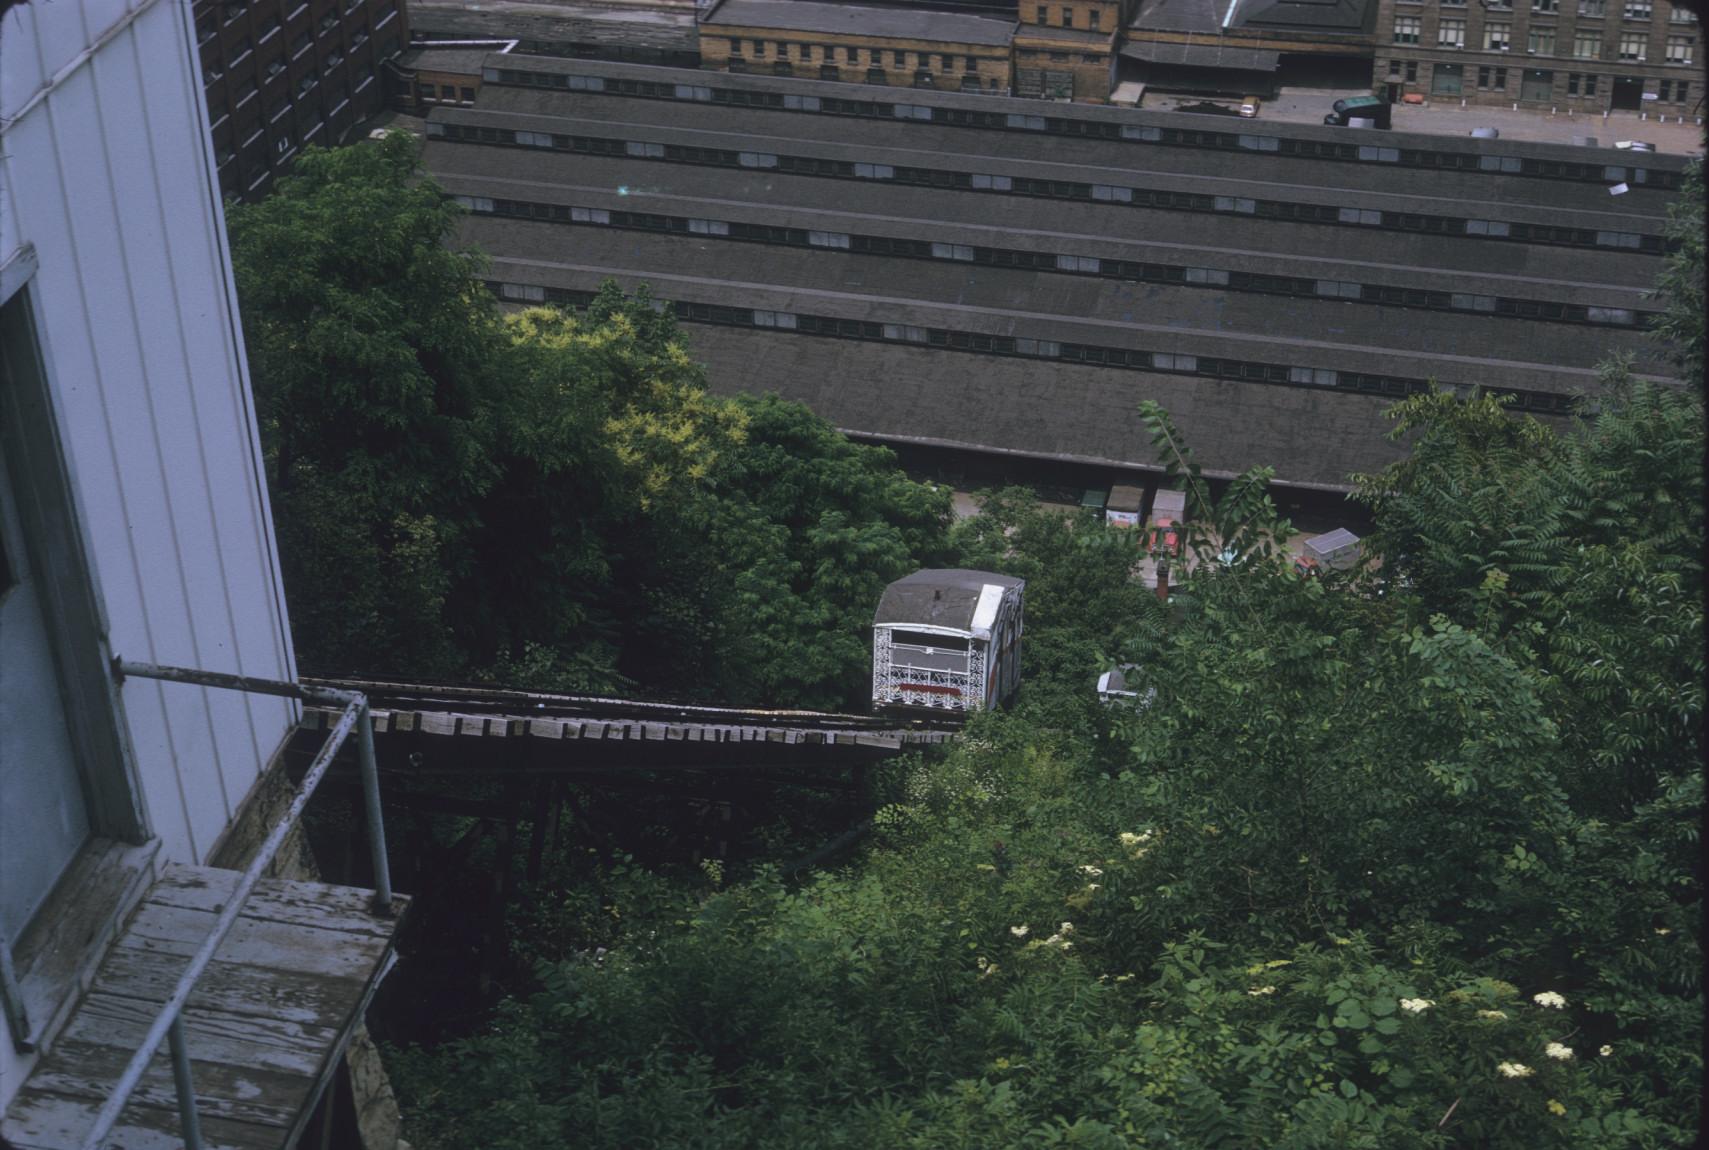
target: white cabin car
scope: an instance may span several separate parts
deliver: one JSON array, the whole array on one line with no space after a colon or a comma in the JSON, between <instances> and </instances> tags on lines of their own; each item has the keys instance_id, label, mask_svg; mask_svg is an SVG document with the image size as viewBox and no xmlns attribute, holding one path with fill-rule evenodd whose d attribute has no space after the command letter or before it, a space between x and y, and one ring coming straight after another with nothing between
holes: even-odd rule
<instances>
[{"instance_id":1,"label":"white cabin car","mask_svg":"<svg viewBox=\"0 0 1709 1150\"><path fill-rule=\"evenodd\" d=\"M875 614L873 644L873 703L876 710L914 709L960 713L991 708L1011 698L1020 684L1019 648L1022 631L1024 580L987 572L959 569L926 569L889 584Z\"/></svg>"}]
</instances>

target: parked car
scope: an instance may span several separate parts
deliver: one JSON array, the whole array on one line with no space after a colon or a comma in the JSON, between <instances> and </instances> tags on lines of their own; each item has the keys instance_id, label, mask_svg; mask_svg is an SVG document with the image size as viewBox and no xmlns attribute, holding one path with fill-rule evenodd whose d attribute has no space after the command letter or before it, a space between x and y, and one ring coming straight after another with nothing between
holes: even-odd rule
<instances>
[{"instance_id":1,"label":"parked car","mask_svg":"<svg viewBox=\"0 0 1709 1150\"><path fill-rule=\"evenodd\" d=\"M1257 118L1262 105L1262 99L1257 96L1243 96L1239 106L1239 115L1246 118Z\"/></svg>"},{"instance_id":2,"label":"parked car","mask_svg":"<svg viewBox=\"0 0 1709 1150\"><path fill-rule=\"evenodd\" d=\"M1386 100L1373 95L1350 97L1336 100L1332 106L1332 111L1324 116L1323 124L1331 126L1349 126L1354 120L1368 120L1373 128L1386 129L1391 128L1391 106Z\"/></svg>"}]
</instances>

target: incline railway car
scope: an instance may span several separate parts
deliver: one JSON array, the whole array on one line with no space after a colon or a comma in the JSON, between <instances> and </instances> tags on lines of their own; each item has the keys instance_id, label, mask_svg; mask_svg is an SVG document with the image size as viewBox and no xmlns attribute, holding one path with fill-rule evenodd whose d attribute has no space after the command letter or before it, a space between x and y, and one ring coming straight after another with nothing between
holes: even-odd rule
<instances>
[{"instance_id":1,"label":"incline railway car","mask_svg":"<svg viewBox=\"0 0 1709 1150\"><path fill-rule=\"evenodd\" d=\"M993 707L1011 698L1018 687L1024 580L1008 576L962 569L929 569L916 572L887 586L875 615L873 646L873 703L876 710L963 713Z\"/></svg>"}]
</instances>

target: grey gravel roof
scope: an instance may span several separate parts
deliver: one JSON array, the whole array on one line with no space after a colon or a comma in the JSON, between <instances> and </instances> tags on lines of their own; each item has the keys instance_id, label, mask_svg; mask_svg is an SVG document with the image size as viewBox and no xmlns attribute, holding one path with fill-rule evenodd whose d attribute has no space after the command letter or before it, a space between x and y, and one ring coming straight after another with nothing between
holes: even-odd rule
<instances>
[{"instance_id":1,"label":"grey gravel roof","mask_svg":"<svg viewBox=\"0 0 1709 1150\"><path fill-rule=\"evenodd\" d=\"M995 573L962 569L926 569L914 573L890 584L885 591L875 614L874 624L921 624L968 630L980 595L986 585L996 585L1006 589L1024 587L1024 580Z\"/></svg>"},{"instance_id":2,"label":"grey gravel roof","mask_svg":"<svg viewBox=\"0 0 1709 1150\"><path fill-rule=\"evenodd\" d=\"M1376 0L1241 0L1234 22L1236 27L1270 30L1308 30L1318 33L1362 34L1370 30L1376 7Z\"/></svg>"},{"instance_id":3,"label":"grey gravel roof","mask_svg":"<svg viewBox=\"0 0 1709 1150\"><path fill-rule=\"evenodd\" d=\"M899 39L1007 46L1015 26L1013 21L934 11L820 3L809 0L727 0L701 22L704 28L745 27L828 34L893 37Z\"/></svg>"},{"instance_id":4,"label":"grey gravel roof","mask_svg":"<svg viewBox=\"0 0 1709 1150\"><path fill-rule=\"evenodd\" d=\"M403 67L421 70L478 76L482 73L484 62L498 50L494 47L481 47L437 48L426 46L406 53L398 61Z\"/></svg>"}]
</instances>

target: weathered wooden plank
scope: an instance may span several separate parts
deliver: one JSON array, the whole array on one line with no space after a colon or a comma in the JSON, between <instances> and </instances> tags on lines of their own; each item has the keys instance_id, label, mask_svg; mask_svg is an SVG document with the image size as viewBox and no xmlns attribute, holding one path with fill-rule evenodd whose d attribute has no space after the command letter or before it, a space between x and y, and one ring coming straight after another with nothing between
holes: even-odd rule
<instances>
[{"instance_id":1,"label":"weathered wooden plank","mask_svg":"<svg viewBox=\"0 0 1709 1150\"><path fill-rule=\"evenodd\" d=\"M483 716L459 715L455 717L457 733L462 735L479 737L487 734L488 720Z\"/></svg>"},{"instance_id":2,"label":"weathered wooden plank","mask_svg":"<svg viewBox=\"0 0 1709 1150\"><path fill-rule=\"evenodd\" d=\"M454 733L456 728L456 722L454 717L440 713L430 712L418 712L413 715L416 722L416 729L426 734L445 735Z\"/></svg>"},{"instance_id":3,"label":"weathered wooden plank","mask_svg":"<svg viewBox=\"0 0 1709 1150\"><path fill-rule=\"evenodd\" d=\"M235 1066L315 1076L338 1037L337 1029L197 1008L183 1011L187 1045L193 1058ZM86 998L62 1035L66 1040L113 1046L134 1053L159 1013L159 1003L91 992Z\"/></svg>"},{"instance_id":4,"label":"weathered wooden plank","mask_svg":"<svg viewBox=\"0 0 1709 1150\"><path fill-rule=\"evenodd\" d=\"M319 930L300 925L239 918L215 955L222 960L255 967L364 980L387 949L386 940L340 931ZM209 935L216 916L211 913L144 902L116 945L187 957L193 955Z\"/></svg>"},{"instance_id":5,"label":"weathered wooden plank","mask_svg":"<svg viewBox=\"0 0 1709 1150\"><path fill-rule=\"evenodd\" d=\"M336 1029L345 1024L362 991L357 981L273 969L259 972L251 967L215 960L209 964L188 1001L195 1008L277 1019L302 1025ZM188 958L136 948L118 947L111 952L99 970L92 987L95 992L147 1001L164 1002L188 963Z\"/></svg>"},{"instance_id":6,"label":"weathered wooden plank","mask_svg":"<svg viewBox=\"0 0 1709 1150\"><path fill-rule=\"evenodd\" d=\"M383 939L391 937L397 927L396 919L376 917L369 908L374 892L359 888L264 878L253 888L242 913L244 918L298 924L324 930L344 931ZM146 897L148 903L220 913L242 877L238 872L168 864ZM400 913L408 896L398 896Z\"/></svg>"},{"instance_id":7,"label":"weathered wooden plank","mask_svg":"<svg viewBox=\"0 0 1709 1150\"><path fill-rule=\"evenodd\" d=\"M293 1124L298 1110L307 1103L314 1080L310 1076L261 1068L243 1068L192 1056L192 1078L198 1102L198 1113L261 1126L287 1127ZM129 1048L78 1041L61 1042L30 1076L29 1089L70 1098L104 1102L134 1053ZM133 1105L176 1111L176 1086L169 1055L163 1049L150 1063L132 1098Z\"/></svg>"},{"instance_id":8,"label":"weathered wooden plank","mask_svg":"<svg viewBox=\"0 0 1709 1150\"><path fill-rule=\"evenodd\" d=\"M527 720L527 735L537 738L560 739L564 737L564 722L560 720L537 718Z\"/></svg>"},{"instance_id":9,"label":"weathered wooden plank","mask_svg":"<svg viewBox=\"0 0 1709 1150\"><path fill-rule=\"evenodd\" d=\"M392 730L401 733L419 730L419 723L418 716L409 712L394 712L392 716Z\"/></svg>"},{"instance_id":10,"label":"weathered wooden plank","mask_svg":"<svg viewBox=\"0 0 1709 1150\"><path fill-rule=\"evenodd\" d=\"M19 1150L77 1150L91 1127L100 1104L85 1100L68 1098L26 1088L15 1098L0 1126L0 1133ZM126 1150L182 1150L184 1143L175 1106L170 1110L135 1105L127 1106L106 1144ZM276 1128L233 1121L209 1115L200 1122L203 1142L207 1150L281 1150L281 1132Z\"/></svg>"},{"instance_id":11,"label":"weathered wooden plank","mask_svg":"<svg viewBox=\"0 0 1709 1150\"><path fill-rule=\"evenodd\" d=\"M665 724L657 723L641 723L640 727L641 737L645 740L663 741L666 737Z\"/></svg>"}]
</instances>

